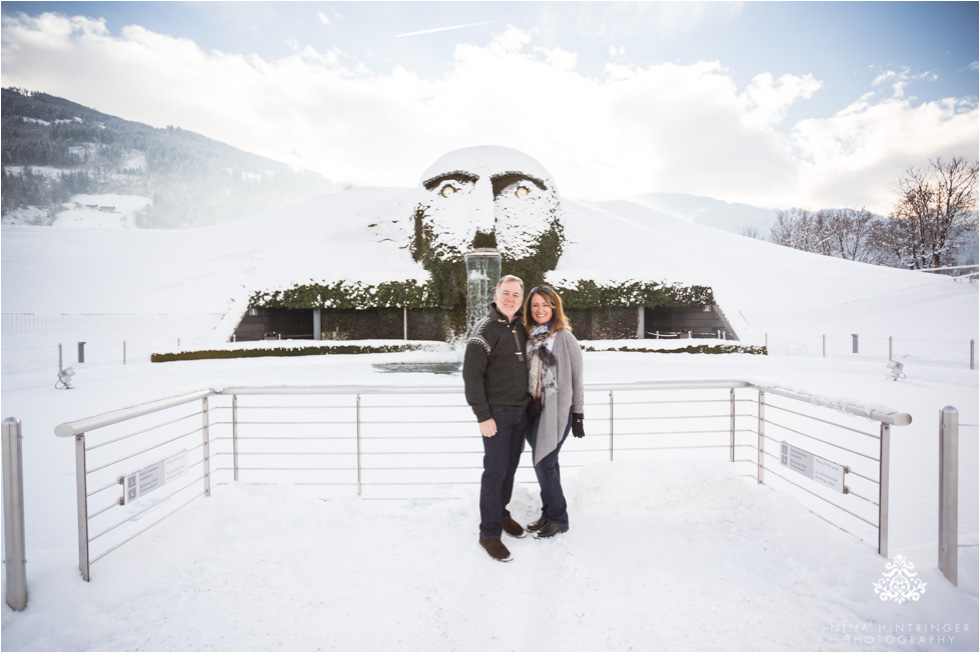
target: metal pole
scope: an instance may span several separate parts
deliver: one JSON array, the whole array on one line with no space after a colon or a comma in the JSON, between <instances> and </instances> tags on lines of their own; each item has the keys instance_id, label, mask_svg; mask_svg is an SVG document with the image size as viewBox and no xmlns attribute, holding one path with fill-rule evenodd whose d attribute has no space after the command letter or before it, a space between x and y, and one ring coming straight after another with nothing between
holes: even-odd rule
<instances>
[{"instance_id":1,"label":"metal pole","mask_svg":"<svg viewBox=\"0 0 980 653\"><path fill-rule=\"evenodd\" d=\"M881 556L888 558L888 532L889 474L890 448L890 425L882 422L880 430L879 511L879 540L878 551Z\"/></svg>"},{"instance_id":2,"label":"metal pole","mask_svg":"<svg viewBox=\"0 0 980 653\"><path fill-rule=\"evenodd\" d=\"M62 344L60 342L58 345L59 367L59 372L63 370Z\"/></svg>"},{"instance_id":3,"label":"metal pole","mask_svg":"<svg viewBox=\"0 0 980 653\"><path fill-rule=\"evenodd\" d=\"M87 507L87 478L85 433L80 433L75 436L76 466L76 485L78 530L79 568L84 580L90 582L88 524Z\"/></svg>"},{"instance_id":4,"label":"metal pole","mask_svg":"<svg viewBox=\"0 0 980 653\"><path fill-rule=\"evenodd\" d=\"M210 480L209 421L208 397L202 398L202 435L203 443L204 491L204 496L209 497L211 489Z\"/></svg>"},{"instance_id":5,"label":"metal pole","mask_svg":"<svg viewBox=\"0 0 980 653\"><path fill-rule=\"evenodd\" d=\"M939 506L939 567L943 574L954 586L958 586L958 410L951 406L946 406L940 412L940 471Z\"/></svg>"},{"instance_id":6,"label":"metal pole","mask_svg":"<svg viewBox=\"0 0 980 653\"><path fill-rule=\"evenodd\" d=\"M730 392L730 462L734 462L735 458L735 441L736 419L735 389L731 387Z\"/></svg>"},{"instance_id":7,"label":"metal pole","mask_svg":"<svg viewBox=\"0 0 980 653\"><path fill-rule=\"evenodd\" d=\"M407 305L403 309L403 339L408 341L408 324Z\"/></svg>"},{"instance_id":8,"label":"metal pole","mask_svg":"<svg viewBox=\"0 0 980 653\"><path fill-rule=\"evenodd\" d=\"M970 368L971 370L975 369L975 340L971 338L970 345Z\"/></svg>"},{"instance_id":9,"label":"metal pole","mask_svg":"<svg viewBox=\"0 0 980 653\"><path fill-rule=\"evenodd\" d=\"M826 358L826 336L824 333L822 336L822 346L823 358Z\"/></svg>"},{"instance_id":10,"label":"metal pole","mask_svg":"<svg viewBox=\"0 0 980 653\"><path fill-rule=\"evenodd\" d=\"M888 358L889 360L893 360L893 337L889 336Z\"/></svg>"},{"instance_id":11,"label":"metal pole","mask_svg":"<svg viewBox=\"0 0 980 653\"><path fill-rule=\"evenodd\" d=\"M233 451L233 463L234 479L237 483L239 479L239 466L238 443L238 419L237 395L233 395L232 404L232 429Z\"/></svg>"},{"instance_id":12,"label":"metal pole","mask_svg":"<svg viewBox=\"0 0 980 653\"><path fill-rule=\"evenodd\" d=\"M614 457L614 395L613 391L610 391L609 396L609 418L610 422L609 431L610 438L609 443L609 451L610 461L613 461Z\"/></svg>"},{"instance_id":13,"label":"metal pole","mask_svg":"<svg viewBox=\"0 0 980 653\"><path fill-rule=\"evenodd\" d=\"M23 491L22 427L19 419L11 417L3 421L2 441L3 451L3 482L6 579L6 603L13 611L22 611L26 606L28 598L26 572L26 558Z\"/></svg>"},{"instance_id":14,"label":"metal pole","mask_svg":"<svg viewBox=\"0 0 980 653\"><path fill-rule=\"evenodd\" d=\"M758 413L758 426L757 430L758 434L757 447L758 451L757 472L757 481L760 485L764 483L764 456L765 446L764 442L765 430L765 391L759 390Z\"/></svg>"},{"instance_id":15,"label":"metal pole","mask_svg":"<svg viewBox=\"0 0 980 653\"><path fill-rule=\"evenodd\" d=\"M357 495L361 496L361 484L362 480L361 473L361 423L360 419L361 409L361 394L356 394L356 454L357 490Z\"/></svg>"},{"instance_id":16,"label":"metal pole","mask_svg":"<svg viewBox=\"0 0 980 653\"><path fill-rule=\"evenodd\" d=\"M79 341L77 347L78 347L77 358L77 363L84 363L84 345L87 344L83 341Z\"/></svg>"},{"instance_id":17,"label":"metal pole","mask_svg":"<svg viewBox=\"0 0 980 653\"><path fill-rule=\"evenodd\" d=\"M126 363L126 342L124 339L123 344L123 365L127 364Z\"/></svg>"},{"instance_id":18,"label":"metal pole","mask_svg":"<svg viewBox=\"0 0 980 653\"><path fill-rule=\"evenodd\" d=\"M859 334L852 334L852 353L856 354L859 353Z\"/></svg>"}]
</instances>

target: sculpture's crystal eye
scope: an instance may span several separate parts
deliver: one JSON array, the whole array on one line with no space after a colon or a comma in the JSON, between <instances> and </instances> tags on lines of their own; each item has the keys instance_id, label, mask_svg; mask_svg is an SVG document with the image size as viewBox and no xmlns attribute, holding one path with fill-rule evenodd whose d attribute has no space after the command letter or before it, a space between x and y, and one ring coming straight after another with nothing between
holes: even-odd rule
<instances>
[{"instance_id":1,"label":"sculpture's crystal eye","mask_svg":"<svg viewBox=\"0 0 980 653\"><path fill-rule=\"evenodd\" d=\"M449 197L455 193L455 189L452 185L447 185L442 188L441 194L445 197Z\"/></svg>"},{"instance_id":2,"label":"sculpture's crystal eye","mask_svg":"<svg viewBox=\"0 0 980 653\"><path fill-rule=\"evenodd\" d=\"M523 198L527 196L529 191L526 187L522 186L521 186L516 189L516 196L519 198Z\"/></svg>"}]
</instances>

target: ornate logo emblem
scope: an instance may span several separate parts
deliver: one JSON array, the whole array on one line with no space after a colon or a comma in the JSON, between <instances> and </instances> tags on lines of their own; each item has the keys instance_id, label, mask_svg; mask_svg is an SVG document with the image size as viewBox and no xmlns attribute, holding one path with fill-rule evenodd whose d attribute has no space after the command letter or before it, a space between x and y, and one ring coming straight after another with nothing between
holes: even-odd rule
<instances>
[{"instance_id":1,"label":"ornate logo emblem","mask_svg":"<svg viewBox=\"0 0 980 653\"><path fill-rule=\"evenodd\" d=\"M916 577L918 573L913 571L914 565L901 554L897 554L891 562L887 563L883 577L874 584L875 592L882 601L893 600L900 604L910 600L917 601L925 591L926 584Z\"/></svg>"}]
</instances>

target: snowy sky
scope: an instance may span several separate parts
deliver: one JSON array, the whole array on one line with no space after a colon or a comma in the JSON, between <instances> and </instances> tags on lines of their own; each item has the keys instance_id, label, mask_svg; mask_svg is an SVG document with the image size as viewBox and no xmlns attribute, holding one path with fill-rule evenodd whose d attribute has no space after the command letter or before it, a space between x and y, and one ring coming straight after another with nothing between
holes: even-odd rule
<instances>
[{"instance_id":1,"label":"snowy sky","mask_svg":"<svg viewBox=\"0 0 980 653\"><path fill-rule=\"evenodd\" d=\"M577 199L620 198L647 192L683 192L772 207L862 207L886 214L894 201L893 182L903 170L937 156L978 158L978 2L683 2L7 2L2 2L2 84L58 95L102 111L155 126L175 125L355 185L414 186L430 163L449 150L480 144L508 145L532 155L551 172L562 194Z\"/></svg>"}]
</instances>

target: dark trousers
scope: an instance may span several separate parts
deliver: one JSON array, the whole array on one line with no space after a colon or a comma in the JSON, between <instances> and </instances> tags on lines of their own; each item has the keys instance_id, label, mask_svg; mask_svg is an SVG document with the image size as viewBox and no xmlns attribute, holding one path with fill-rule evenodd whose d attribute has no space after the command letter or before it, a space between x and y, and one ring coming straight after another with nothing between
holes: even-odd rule
<instances>
[{"instance_id":1,"label":"dark trousers","mask_svg":"<svg viewBox=\"0 0 980 653\"><path fill-rule=\"evenodd\" d=\"M539 483L542 505L542 516L557 524L568 525L569 521L567 510L567 504L561 484L560 467L558 460L559 452L571 429L572 421L570 412L564 433L556 448L533 466ZM534 449L541 412L530 406L527 436L528 441Z\"/></svg>"},{"instance_id":2,"label":"dark trousers","mask_svg":"<svg viewBox=\"0 0 980 653\"><path fill-rule=\"evenodd\" d=\"M527 419L527 412L523 410L492 409L491 413L497 428L497 434L491 437L482 437L484 449L484 470L481 480L480 503L481 522L480 527L480 536L489 539L500 539L504 520L510 516L507 506L512 496L515 474L524 446L524 437Z\"/></svg>"}]
</instances>

